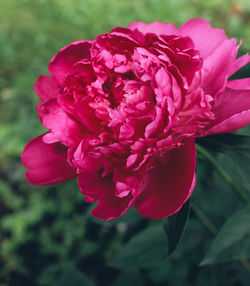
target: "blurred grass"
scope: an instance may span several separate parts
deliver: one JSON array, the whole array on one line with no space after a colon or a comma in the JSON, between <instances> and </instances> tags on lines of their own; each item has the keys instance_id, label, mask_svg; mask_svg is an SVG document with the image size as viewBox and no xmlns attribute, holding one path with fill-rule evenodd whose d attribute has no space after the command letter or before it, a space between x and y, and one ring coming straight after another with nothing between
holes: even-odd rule
<instances>
[{"instance_id":1,"label":"blurred grass","mask_svg":"<svg viewBox=\"0 0 250 286\"><path fill-rule=\"evenodd\" d=\"M24 178L24 171L19 158L22 149L30 139L43 131L35 110L38 99L33 90L34 82L40 74L46 74L48 62L60 48L73 41L81 39L93 39L96 35L110 31L114 26L125 26L136 20L151 22L155 20L175 23L178 27L191 17L204 17L216 27L224 28L228 36L242 39L243 43L240 54L250 50L250 2L246 0L201 0L73 0L0 0L0 173L0 284L5 285L53 285L56 279L68 264L72 264L89 276L99 285L110 285L120 273L106 266L108 259L114 255L124 241L128 240L137 231L146 226L148 222L133 214L112 223L102 223L89 216L89 210L77 188L75 181L50 187L37 187L28 185ZM209 267L199 269L198 264L209 245L212 237L196 218L192 212L189 225L179 251L172 259L156 269L141 273L145 285L247 285L247 274L237 263L224 266ZM217 226L221 225L227 216L237 208L237 199L206 163L200 161L198 183L193 198L211 218ZM221 162L235 178L240 185L240 178L235 174L233 165L222 158ZM249 67L240 72L240 77L249 76ZM245 129L248 135L250 129Z\"/></svg>"}]
</instances>

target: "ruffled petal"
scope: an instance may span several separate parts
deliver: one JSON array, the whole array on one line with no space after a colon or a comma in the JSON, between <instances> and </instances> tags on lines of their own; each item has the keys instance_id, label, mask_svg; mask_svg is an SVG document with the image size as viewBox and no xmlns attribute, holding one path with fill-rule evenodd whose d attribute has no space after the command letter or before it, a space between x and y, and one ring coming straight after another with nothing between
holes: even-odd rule
<instances>
[{"instance_id":1,"label":"ruffled petal","mask_svg":"<svg viewBox=\"0 0 250 286\"><path fill-rule=\"evenodd\" d=\"M137 211L143 216L145 216L151 219L161 219L171 215L178 211L190 196L195 186L195 167L196 163L195 156L196 154L194 141L191 140L178 149L173 149L167 153L165 162L158 162L156 168L149 171L146 175L142 189L141 194L136 201L135 204Z\"/></svg>"},{"instance_id":2,"label":"ruffled petal","mask_svg":"<svg viewBox=\"0 0 250 286\"><path fill-rule=\"evenodd\" d=\"M235 80L228 82L226 90L224 94L223 94L216 100L212 110L216 117L215 121L212 124L209 129L205 134L207 135L219 133L223 133L232 132L237 130L249 124L250 124L250 78Z\"/></svg>"},{"instance_id":3,"label":"ruffled petal","mask_svg":"<svg viewBox=\"0 0 250 286\"><path fill-rule=\"evenodd\" d=\"M58 183L66 181L76 177L76 173L75 168L72 168L67 162L67 152L68 148L61 144L61 143L49 144L44 143L42 139L43 135L40 135L29 142L25 147L22 153L21 157L23 165L30 170L26 171L25 175L27 180L30 184L39 185L49 185Z\"/></svg>"},{"instance_id":4,"label":"ruffled petal","mask_svg":"<svg viewBox=\"0 0 250 286\"><path fill-rule=\"evenodd\" d=\"M197 18L198 19L192 19L188 21L178 29L178 34L182 35L183 36L189 36L193 41L196 47L200 52L201 58L205 58L210 54L219 46L226 40L228 40L228 39L223 29L212 28L209 22L208 23L205 19L201 19Z\"/></svg>"},{"instance_id":5,"label":"ruffled petal","mask_svg":"<svg viewBox=\"0 0 250 286\"><path fill-rule=\"evenodd\" d=\"M140 32L144 34L149 33L153 33L157 35L169 35L174 34L176 33L176 29L174 25L170 23L165 23L158 21L151 23L145 23L137 21L132 23L127 27L131 30L135 30L136 29L140 31Z\"/></svg>"},{"instance_id":6,"label":"ruffled petal","mask_svg":"<svg viewBox=\"0 0 250 286\"><path fill-rule=\"evenodd\" d=\"M78 176L78 183L80 190L83 194L86 201L90 203L98 201L96 208L92 211L92 215L103 220L109 220L117 218L124 214L132 205L135 199L130 193L125 197L121 198L116 196L115 193L116 186L112 179L112 176L110 175L103 177L101 176L100 172L92 172L88 173L80 173Z\"/></svg>"},{"instance_id":7,"label":"ruffled petal","mask_svg":"<svg viewBox=\"0 0 250 286\"><path fill-rule=\"evenodd\" d=\"M58 86L54 79L48 76L44 75L40 75L36 82L34 86L34 89L41 101L43 102L47 101L52 98L56 98L58 95Z\"/></svg>"},{"instance_id":8,"label":"ruffled petal","mask_svg":"<svg viewBox=\"0 0 250 286\"><path fill-rule=\"evenodd\" d=\"M76 41L68 45L60 50L52 59L49 64L49 72L56 80L60 85L63 81L63 80L68 73L73 71L73 65L79 61L85 59L89 59L90 53L91 41L87 41L81 40L80 41Z\"/></svg>"}]
</instances>

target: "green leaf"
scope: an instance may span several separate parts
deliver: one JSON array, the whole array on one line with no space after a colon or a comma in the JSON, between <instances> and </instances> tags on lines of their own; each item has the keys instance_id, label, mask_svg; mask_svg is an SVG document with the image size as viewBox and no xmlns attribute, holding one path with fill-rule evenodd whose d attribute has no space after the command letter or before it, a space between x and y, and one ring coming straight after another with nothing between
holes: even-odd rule
<instances>
[{"instance_id":1,"label":"green leaf","mask_svg":"<svg viewBox=\"0 0 250 286\"><path fill-rule=\"evenodd\" d=\"M170 256L174 251L178 245L179 242L182 236L186 223L188 219L190 208L190 198L183 206L180 211L173 215L164 219L163 220L163 227L167 235L168 239L168 255Z\"/></svg>"},{"instance_id":2,"label":"green leaf","mask_svg":"<svg viewBox=\"0 0 250 286\"><path fill-rule=\"evenodd\" d=\"M218 235L217 235L204 259L202 260L201 265L211 264L233 260L238 259L246 259L250 257L250 204L248 206L234 214L232 217L230 217L222 227Z\"/></svg>"},{"instance_id":3,"label":"green leaf","mask_svg":"<svg viewBox=\"0 0 250 286\"><path fill-rule=\"evenodd\" d=\"M131 285L142 286L144 285L143 280L139 272L140 271L126 271L122 273L118 278L112 285L113 286L124 286Z\"/></svg>"},{"instance_id":4,"label":"green leaf","mask_svg":"<svg viewBox=\"0 0 250 286\"><path fill-rule=\"evenodd\" d=\"M238 166L239 172L247 184L250 185L250 175L249 177L250 171L250 136L241 135L233 134L219 134L217 135L208 136L206 137L197 139L196 142L197 143L212 150L219 152L222 152L233 159L234 163Z\"/></svg>"},{"instance_id":5,"label":"green leaf","mask_svg":"<svg viewBox=\"0 0 250 286\"><path fill-rule=\"evenodd\" d=\"M62 270L62 276L56 281L54 285L57 286L66 286L70 285L75 286L95 286L95 283L89 278L84 274L77 269L74 265L69 265L69 266Z\"/></svg>"},{"instance_id":6,"label":"green leaf","mask_svg":"<svg viewBox=\"0 0 250 286\"><path fill-rule=\"evenodd\" d=\"M151 267L156 265L167 257L167 241L166 236L162 230L161 224L157 223L151 225L131 239L121 250L115 258L111 261L110 265L114 267L122 268L127 269L133 269L146 268Z\"/></svg>"}]
</instances>

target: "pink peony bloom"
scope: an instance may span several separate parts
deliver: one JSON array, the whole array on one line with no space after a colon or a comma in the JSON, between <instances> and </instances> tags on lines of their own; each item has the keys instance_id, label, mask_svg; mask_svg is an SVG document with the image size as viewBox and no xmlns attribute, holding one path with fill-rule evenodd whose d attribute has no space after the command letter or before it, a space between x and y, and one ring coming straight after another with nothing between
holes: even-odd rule
<instances>
[{"instance_id":1,"label":"pink peony bloom","mask_svg":"<svg viewBox=\"0 0 250 286\"><path fill-rule=\"evenodd\" d=\"M156 22L150 24L135 22L125 28L117 28L90 41L81 40L72 43L62 49L54 56L49 65L50 76L41 75L35 85L35 90L41 101L37 108L41 122L49 132L32 139L25 148L22 154L22 163L29 169L26 173L27 182L37 185L46 185L58 183L77 177L80 190L88 203L98 201L96 208L92 211L93 215L104 220L110 220L121 216L134 204L138 212L143 216L154 219L160 219L176 213L191 195L195 185L195 138L218 133L232 132L250 123L250 78L228 81L229 77L250 61L248 54L236 59L238 48L236 39L228 39L223 30L212 28L208 22L202 19L192 19L178 29L172 24Z\"/></svg>"}]
</instances>

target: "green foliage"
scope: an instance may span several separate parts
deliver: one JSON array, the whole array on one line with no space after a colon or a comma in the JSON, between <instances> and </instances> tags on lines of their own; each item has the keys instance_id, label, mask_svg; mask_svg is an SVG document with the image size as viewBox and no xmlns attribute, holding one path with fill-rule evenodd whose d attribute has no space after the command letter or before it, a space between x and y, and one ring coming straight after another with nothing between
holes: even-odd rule
<instances>
[{"instance_id":1,"label":"green foliage","mask_svg":"<svg viewBox=\"0 0 250 286\"><path fill-rule=\"evenodd\" d=\"M228 219L222 227L219 233L213 242L210 249L207 253L204 259L202 260L201 265L211 264L221 262L230 261L236 259L245 259L250 258L250 227L249 223L250 219L250 204L246 208L242 209Z\"/></svg>"},{"instance_id":2,"label":"green foliage","mask_svg":"<svg viewBox=\"0 0 250 286\"><path fill-rule=\"evenodd\" d=\"M173 215L167 218L163 219L163 226L166 233L168 237L168 255L172 254L176 248L182 236L186 223L188 219L190 208L190 198L183 206L180 211Z\"/></svg>"},{"instance_id":3,"label":"green foliage","mask_svg":"<svg viewBox=\"0 0 250 286\"><path fill-rule=\"evenodd\" d=\"M61 276L57 281L56 280L54 286L66 286L70 285L79 286L95 286L95 283L91 280L85 275L74 267L73 265L69 265L68 267L65 267Z\"/></svg>"},{"instance_id":4,"label":"green foliage","mask_svg":"<svg viewBox=\"0 0 250 286\"><path fill-rule=\"evenodd\" d=\"M220 134L218 135L208 136L205 138L198 139L197 142L203 145L212 150L222 152L229 156L238 167L240 174L245 181L250 187L250 175L249 177L250 171L250 137L248 136L233 134Z\"/></svg>"},{"instance_id":5,"label":"green foliage","mask_svg":"<svg viewBox=\"0 0 250 286\"><path fill-rule=\"evenodd\" d=\"M33 90L33 86L39 74L46 74L48 62L59 49L70 42L81 39L93 39L96 35L109 31L116 26L125 26L135 20L150 22L156 20L167 22L173 22L178 26L193 17L204 17L215 26L225 29L228 35L244 40L240 53L248 51L250 47L249 28L249 3L244 0L214 0L210 1L186 0L0 0L0 130L0 284L12 286L29 285L97 285L178 285L192 286L207 285L249 285L249 272L237 261L203 267L198 266L203 257L211 252L225 229L230 228L228 241L233 243L235 230L240 231L234 224L234 218L227 219L241 207L240 201L207 161L200 155L197 168L197 185L192 197L193 202L208 216L218 230L222 228L209 251L213 237L191 208L188 222L180 244L171 257L166 259L170 247L170 252L175 248L180 236L172 236L167 239L160 222L150 222L137 214L133 207L124 217L112 222L103 222L90 216L90 208L84 201L75 181L48 187L33 187L25 181L23 168L20 161L20 153L29 140L44 131L38 119L35 107L39 101ZM235 171L235 161L239 162L242 175L248 180L249 162L244 150L232 162L219 153L213 154L221 166L236 183L243 192L247 193L249 186L244 184ZM249 76L249 66L235 76L241 77ZM216 259L224 256L224 248L216 248ZM233 259L241 257L235 248L228 258ZM223 144L232 149L231 141L223 140ZM238 244L248 246L247 241L240 240ZM235 217L243 221L240 210ZM179 220L180 214L168 220ZM179 233L170 231L167 235ZM172 247L167 243L172 240ZM249 135L250 129L244 132ZM246 140L245 148L249 148ZM183 227L186 220L182 220Z\"/></svg>"},{"instance_id":6,"label":"green foliage","mask_svg":"<svg viewBox=\"0 0 250 286\"><path fill-rule=\"evenodd\" d=\"M115 267L132 270L151 267L156 265L167 257L167 239L162 229L161 225L158 222L157 224L153 224L142 231L137 235L132 238L121 250L116 257L112 260L111 265Z\"/></svg>"},{"instance_id":7,"label":"green foliage","mask_svg":"<svg viewBox=\"0 0 250 286\"><path fill-rule=\"evenodd\" d=\"M142 278L139 272L140 271L131 270L133 271L126 271L122 273L119 277L112 285L113 286L124 286L131 285L144 286L144 283Z\"/></svg>"}]
</instances>

